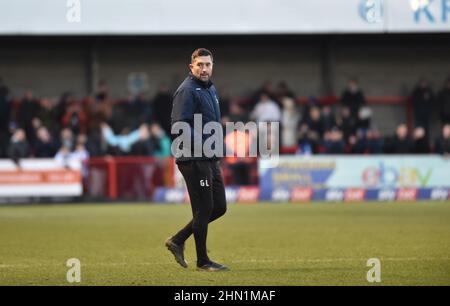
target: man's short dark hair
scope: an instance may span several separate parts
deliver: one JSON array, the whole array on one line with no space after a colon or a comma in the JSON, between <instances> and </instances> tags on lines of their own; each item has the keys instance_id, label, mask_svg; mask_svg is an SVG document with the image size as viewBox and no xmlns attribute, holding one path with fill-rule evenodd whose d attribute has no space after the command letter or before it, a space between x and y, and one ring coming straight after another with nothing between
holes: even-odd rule
<instances>
[{"instance_id":1,"label":"man's short dark hair","mask_svg":"<svg viewBox=\"0 0 450 306\"><path fill-rule=\"evenodd\" d=\"M197 48L192 54L191 58L191 62L194 62L195 58L199 57L200 56L210 56L212 61L213 59L213 57L212 52L205 48Z\"/></svg>"}]
</instances>

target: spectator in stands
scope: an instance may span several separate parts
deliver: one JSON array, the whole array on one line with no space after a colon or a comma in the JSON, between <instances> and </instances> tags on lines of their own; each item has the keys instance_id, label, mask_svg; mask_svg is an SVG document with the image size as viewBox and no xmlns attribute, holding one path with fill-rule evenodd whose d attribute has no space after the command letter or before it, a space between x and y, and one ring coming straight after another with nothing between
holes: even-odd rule
<instances>
[{"instance_id":1,"label":"spectator in stands","mask_svg":"<svg viewBox=\"0 0 450 306\"><path fill-rule=\"evenodd\" d=\"M77 138L75 147L73 151L68 147L64 145L62 146L54 157L57 163L64 167L69 168L71 163L74 161L81 163L81 174L84 181L87 178L88 172L87 162L89 158L89 154L85 146L87 139L86 135L80 134Z\"/></svg>"},{"instance_id":2,"label":"spectator in stands","mask_svg":"<svg viewBox=\"0 0 450 306\"><path fill-rule=\"evenodd\" d=\"M311 112L311 108L314 107L318 107L319 105L319 101L316 97L312 96L308 97L308 102L304 105L302 110L301 113L302 117L302 121L305 122L309 120L310 119L309 115Z\"/></svg>"},{"instance_id":3,"label":"spectator in stands","mask_svg":"<svg viewBox=\"0 0 450 306\"><path fill-rule=\"evenodd\" d=\"M131 151L130 155L139 156L152 156L154 152L154 144L151 139L150 136L150 130L147 124L144 124L139 127L140 132L140 136L141 136L137 142L132 145Z\"/></svg>"},{"instance_id":4,"label":"spectator in stands","mask_svg":"<svg viewBox=\"0 0 450 306\"><path fill-rule=\"evenodd\" d=\"M352 117L357 120L360 108L366 104L365 96L362 91L359 87L358 81L355 77L348 80L348 81L346 90L342 93L341 98L341 105L349 107Z\"/></svg>"},{"instance_id":5,"label":"spectator in stands","mask_svg":"<svg viewBox=\"0 0 450 306\"><path fill-rule=\"evenodd\" d=\"M384 140L379 130L375 128L372 128L367 131L368 151L371 154L383 154Z\"/></svg>"},{"instance_id":6,"label":"spectator in stands","mask_svg":"<svg viewBox=\"0 0 450 306\"><path fill-rule=\"evenodd\" d=\"M371 125L371 124L373 113L371 108L367 106L362 106L364 107L361 107L358 113L358 117L357 126L359 129L363 129L364 131L368 131Z\"/></svg>"},{"instance_id":7,"label":"spectator in stands","mask_svg":"<svg viewBox=\"0 0 450 306\"><path fill-rule=\"evenodd\" d=\"M53 143L52 138L48 130L45 126L42 126L37 129L37 138L34 145L34 156L38 158L47 158L54 157L56 153L56 146L54 142Z\"/></svg>"},{"instance_id":8,"label":"spectator in stands","mask_svg":"<svg viewBox=\"0 0 450 306\"><path fill-rule=\"evenodd\" d=\"M243 107L236 102L232 102L230 106L230 113L229 118L228 118L230 122L247 122L249 118L248 117L247 113ZM222 124L224 124L227 122L222 121Z\"/></svg>"},{"instance_id":9,"label":"spectator in stands","mask_svg":"<svg viewBox=\"0 0 450 306\"><path fill-rule=\"evenodd\" d=\"M412 142L408 136L408 129L406 125L407 124L401 124L397 127L395 135L391 138L387 139L386 144L385 151L386 153L397 154L409 154L412 152L413 146Z\"/></svg>"},{"instance_id":10,"label":"spectator in stands","mask_svg":"<svg viewBox=\"0 0 450 306\"><path fill-rule=\"evenodd\" d=\"M30 145L32 145L36 142L38 129L42 126L42 123L40 119L36 117L34 118L33 118L31 123L32 129L31 134L33 135L27 135L27 138Z\"/></svg>"},{"instance_id":11,"label":"spectator in stands","mask_svg":"<svg viewBox=\"0 0 450 306\"><path fill-rule=\"evenodd\" d=\"M260 97L260 100L255 107L250 115L251 119L253 119L257 122L281 122L281 112L279 107L267 94L263 93Z\"/></svg>"},{"instance_id":12,"label":"spectator in stands","mask_svg":"<svg viewBox=\"0 0 450 306\"><path fill-rule=\"evenodd\" d=\"M68 146L63 145L58 151L54 158L55 158L55 161L62 167L69 167L70 160L71 154L71 148L67 147Z\"/></svg>"},{"instance_id":13,"label":"spectator in stands","mask_svg":"<svg viewBox=\"0 0 450 306\"><path fill-rule=\"evenodd\" d=\"M66 113L69 106L76 102L74 97L70 92L66 92L61 95L61 96L54 110L56 119L55 128L56 130L60 130L63 126L63 119Z\"/></svg>"},{"instance_id":14,"label":"spectator in stands","mask_svg":"<svg viewBox=\"0 0 450 306\"><path fill-rule=\"evenodd\" d=\"M317 140L321 138L324 132L323 127L321 116L320 108L316 106L311 106L310 109L308 117L302 121L302 123L307 125L310 133L315 133L316 135L312 138L317 139Z\"/></svg>"},{"instance_id":15,"label":"spectator in stands","mask_svg":"<svg viewBox=\"0 0 450 306\"><path fill-rule=\"evenodd\" d=\"M120 135L115 135L112 129L106 123L102 123L101 126L102 130L102 134L108 145L119 149L121 154L129 154L133 149L135 154L142 155L149 155L153 152L149 145L150 133L148 126L145 124L143 124L137 129L128 133L126 132Z\"/></svg>"},{"instance_id":16,"label":"spectator in stands","mask_svg":"<svg viewBox=\"0 0 450 306\"><path fill-rule=\"evenodd\" d=\"M35 98L32 90L27 90L21 102L20 107L18 114L18 124L23 127L27 136L29 142L33 142L35 134L34 129L32 125L32 121L37 115L39 111L39 100Z\"/></svg>"},{"instance_id":17,"label":"spectator in stands","mask_svg":"<svg viewBox=\"0 0 450 306\"><path fill-rule=\"evenodd\" d=\"M129 128L133 130L138 128L143 122L141 117L138 113L139 109L141 109L143 102L141 97L136 97L131 95L126 99L118 102L113 105L113 113L112 117L110 121L111 127L116 131L121 131L125 129L125 128Z\"/></svg>"},{"instance_id":18,"label":"spectator in stands","mask_svg":"<svg viewBox=\"0 0 450 306\"><path fill-rule=\"evenodd\" d=\"M324 107L323 105L321 116L322 125L321 130L324 131L329 131L338 125L337 124L337 123L335 115L332 109L329 105L325 105Z\"/></svg>"},{"instance_id":19,"label":"spectator in stands","mask_svg":"<svg viewBox=\"0 0 450 306\"><path fill-rule=\"evenodd\" d=\"M9 89L4 83L3 79L0 76L0 158L4 158L7 154L7 150L9 139L9 127L11 110L9 98Z\"/></svg>"},{"instance_id":20,"label":"spectator in stands","mask_svg":"<svg viewBox=\"0 0 450 306\"><path fill-rule=\"evenodd\" d=\"M382 153L383 147L382 149L383 142L378 131L370 128L371 126L372 110L367 106L362 106L359 110L357 120L350 115L350 109L344 106L341 111L342 117L340 125L342 128L345 143L347 144L346 151L355 154Z\"/></svg>"},{"instance_id":21,"label":"spectator in stands","mask_svg":"<svg viewBox=\"0 0 450 306\"><path fill-rule=\"evenodd\" d=\"M105 80L100 80L97 87L98 87L96 92L95 97L96 102L102 102L108 99L109 97L109 89Z\"/></svg>"},{"instance_id":22,"label":"spectator in stands","mask_svg":"<svg viewBox=\"0 0 450 306\"><path fill-rule=\"evenodd\" d=\"M108 122L112 121L113 116L114 112L114 105L113 101L107 98L105 99L100 101L92 105L93 107L90 108L91 113L92 113L98 122L98 126L99 128L101 122Z\"/></svg>"},{"instance_id":23,"label":"spectator in stands","mask_svg":"<svg viewBox=\"0 0 450 306\"><path fill-rule=\"evenodd\" d=\"M345 143L343 139L343 133L336 126L329 131L326 131L324 135L324 141L325 153L328 154L343 154L345 151Z\"/></svg>"},{"instance_id":24,"label":"spectator in stands","mask_svg":"<svg viewBox=\"0 0 450 306\"><path fill-rule=\"evenodd\" d=\"M446 81L444 86L439 93L438 98L440 117L441 120L443 125L446 124L450 124L450 77L448 77Z\"/></svg>"},{"instance_id":25,"label":"spectator in stands","mask_svg":"<svg viewBox=\"0 0 450 306\"><path fill-rule=\"evenodd\" d=\"M260 100L251 114L250 118L254 120L258 123L265 122L267 123L265 133L260 134L259 142L265 144L265 150L272 150L271 145L276 143L279 149L279 140L280 136L279 123L281 120L281 111L277 103L270 99L268 95L263 93ZM259 124L257 128L260 128Z\"/></svg>"},{"instance_id":26,"label":"spectator in stands","mask_svg":"<svg viewBox=\"0 0 450 306\"><path fill-rule=\"evenodd\" d=\"M277 97L275 90L274 90L272 81L268 80L266 81L265 81L261 88L258 89L253 95L250 99L251 100L249 104L247 106L249 107L248 110L253 110L256 106L256 105L261 99L261 95L264 94L269 97L270 100L275 101L278 105L278 101L276 101Z\"/></svg>"},{"instance_id":27,"label":"spectator in stands","mask_svg":"<svg viewBox=\"0 0 450 306\"><path fill-rule=\"evenodd\" d=\"M276 100L281 102L281 107L283 107L284 106L282 102L284 98L288 98L295 99L295 95L293 91L289 88L288 84L284 81L280 81L278 84L276 89L275 90Z\"/></svg>"},{"instance_id":28,"label":"spectator in stands","mask_svg":"<svg viewBox=\"0 0 450 306\"><path fill-rule=\"evenodd\" d=\"M364 130L360 129L359 129L354 133L356 134L351 135L348 140L348 144L350 148L350 152L354 154L367 154L369 150L369 141L367 135L367 134Z\"/></svg>"},{"instance_id":29,"label":"spectator in stands","mask_svg":"<svg viewBox=\"0 0 450 306\"><path fill-rule=\"evenodd\" d=\"M421 78L419 81L412 94L412 101L414 110L415 124L416 126L420 126L424 128L428 138L429 132L429 122L435 98L433 92L427 79Z\"/></svg>"},{"instance_id":30,"label":"spectator in stands","mask_svg":"<svg viewBox=\"0 0 450 306\"><path fill-rule=\"evenodd\" d=\"M120 135L116 135L111 127L106 123L101 123L101 129L103 138L110 147L118 153L114 154L120 155L129 153L131 151L132 145L139 141L140 135L139 130L131 132L129 129L123 129Z\"/></svg>"},{"instance_id":31,"label":"spectator in stands","mask_svg":"<svg viewBox=\"0 0 450 306\"><path fill-rule=\"evenodd\" d=\"M425 154L430 153L430 147L428 139L426 136L425 129L422 127L416 127L413 132L413 153L418 154Z\"/></svg>"},{"instance_id":32,"label":"spectator in stands","mask_svg":"<svg viewBox=\"0 0 450 306\"><path fill-rule=\"evenodd\" d=\"M172 101L172 97L169 91L169 88L167 84L164 83L160 85L157 93L153 99L153 121L158 123L163 129L167 135L171 135L171 119Z\"/></svg>"},{"instance_id":33,"label":"spectator in stands","mask_svg":"<svg viewBox=\"0 0 450 306\"><path fill-rule=\"evenodd\" d=\"M82 108L81 103L75 101L71 104L70 104L62 120L63 126L67 127L71 129L74 135L82 134L86 133L87 129L87 117Z\"/></svg>"},{"instance_id":34,"label":"spectator in stands","mask_svg":"<svg viewBox=\"0 0 450 306\"><path fill-rule=\"evenodd\" d=\"M30 154L29 145L26 138L26 134L24 129L20 128L16 130L15 131L11 138L9 147L8 148L8 157L13 160L16 164L19 164L20 159L29 157Z\"/></svg>"},{"instance_id":35,"label":"spectator in stands","mask_svg":"<svg viewBox=\"0 0 450 306\"><path fill-rule=\"evenodd\" d=\"M342 131L344 136L344 140L348 143L351 136L353 136L356 134L357 124L356 119L351 116L351 112L349 107L345 106L344 105L341 109L340 113L340 117L338 117L338 125L339 127Z\"/></svg>"},{"instance_id":36,"label":"spectator in stands","mask_svg":"<svg viewBox=\"0 0 450 306\"><path fill-rule=\"evenodd\" d=\"M71 129L67 128L64 128L60 133L60 147L65 147L69 149L69 151L72 151L75 145L75 139Z\"/></svg>"},{"instance_id":37,"label":"spectator in stands","mask_svg":"<svg viewBox=\"0 0 450 306\"><path fill-rule=\"evenodd\" d=\"M282 100L283 107L281 124L282 126L282 143L281 143L283 147L293 147L297 146L297 128L300 121L300 114L296 106L294 99L286 96Z\"/></svg>"},{"instance_id":38,"label":"spectator in stands","mask_svg":"<svg viewBox=\"0 0 450 306\"><path fill-rule=\"evenodd\" d=\"M317 152L317 148L319 139L319 135L315 132L310 130L308 125L304 123L300 125L300 127L298 137L298 149L296 153L296 154L305 155L309 155L316 154Z\"/></svg>"},{"instance_id":39,"label":"spectator in stands","mask_svg":"<svg viewBox=\"0 0 450 306\"><path fill-rule=\"evenodd\" d=\"M81 102L82 108L84 112L86 115L88 123L87 124L87 128L88 132L91 131L99 126L98 117L95 116L96 112L98 112L98 110L100 103L96 103L95 98L91 95L87 95ZM103 122L104 120L100 121Z\"/></svg>"},{"instance_id":40,"label":"spectator in stands","mask_svg":"<svg viewBox=\"0 0 450 306\"><path fill-rule=\"evenodd\" d=\"M436 139L435 145L435 149L436 153L438 153L448 157L450 156L450 124L445 124L442 129L442 132L440 137Z\"/></svg>"},{"instance_id":41,"label":"spectator in stands","mask_svg":"<svg viewBox=\"0 0 450 306\"><path fill-rule=\"evenodd\" d=\"M73 150L69 147L63 144L64 145L60 148L54 158L63 166L67 167L72 160L76 160L85 163L89 158L89 154L86 149L85 145L87 141L87 137L85 134L81 134L77 137L75 146Z\"/></svg>"},{"instance_id":42,"label":"spectator in stands","mask_svg":"<svg viewBox=\"0 0 450 306\"><path fill-rule=\"evenodd\" d=\"M158 157L167 157L171 156L171 141L164 130L159 124L155 123L153 123L150 127L150 139L153 144L154 147L153 156Z\"/></svg>"},{"instance_id":43,"label":"spectator in stands","mask_svg":"<svg viewBox=\"0 0 450 306\"><path fill-rule=\"evenodd\" d=\"M102 138L100 124L108 120L107 115L106 117L102 111L102 108L110 103L108 101L96 102L93 96L86 96L82 103L84 111L87 117L87 138L86 147L88 151L90 156L101 156L106 154L106 145Z\"/></svg>"},{"instance_id":44,"label":"spectator in stands","mask_svg":"<svg viewBox=\"0 0 450 306\"><path fill-rule=\"evenodd\" d=\"M37 113L37 118L41 121L42 125L46 127L49 131L53 131L57 130L58 126L56 124L56 120L55 101L49 98L45 97L40 100L40 105L39 109Z\"/></svg>"},{"instance_id":45,"label":"spectator in stands","mask_svg":"<svg viewBox=\"0 0 450 306\"><path fill-rule=\"evenodd\" d=\"M88 137L84 134L79 134L81 135L78 135L76 144L75 149L71 154L70 157L72 159L79 160L81 163L81 174L84 181L87 178L88 174L88 169L87 162L89 159L89 153L86 148L87 138Z\"/></svg>"}]
</instances>

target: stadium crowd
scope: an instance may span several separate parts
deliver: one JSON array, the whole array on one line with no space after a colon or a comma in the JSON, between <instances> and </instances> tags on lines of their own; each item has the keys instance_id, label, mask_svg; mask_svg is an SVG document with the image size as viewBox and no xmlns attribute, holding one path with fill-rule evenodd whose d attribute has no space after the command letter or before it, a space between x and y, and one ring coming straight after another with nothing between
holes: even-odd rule
<instances>
[{"instance_id":1,"label":"stadium crowd","mask_svg":"<svg viewBox=\"0 0 450 306\"><path fill-rule=\"evenodd\" d=\"M161 85L154 97L149 98L143 93L120 100L111 99L107 84L101 80L95 93L80 100L70 93L65 93L58 99L35 96L32 90L28 90L21 98L13 97L5 83L0 77L0 158L10 158L14 160L27 157L86 158L90 156L121 155L170 157L170 120L172 93L167 85ZM414 128L410 131L405 123L401 123L391 135L382 135L372 119L373 112L355 78L350 79L337 104L324 106L312 96L305 105L297 103L296 95L284 81L274 86L269 81L245 99L232 98L223 91L218 92L223 122L274 121L280 122L279 138L281 146L281 153L304 154L420 154L429 153L450 154L450 77L436 95L426 80L421 78L411 95L414 114ZM441 134L433 140L430 136L430 119L433 111L438 111L442 125Z\"/></svg>"}]
</instances>

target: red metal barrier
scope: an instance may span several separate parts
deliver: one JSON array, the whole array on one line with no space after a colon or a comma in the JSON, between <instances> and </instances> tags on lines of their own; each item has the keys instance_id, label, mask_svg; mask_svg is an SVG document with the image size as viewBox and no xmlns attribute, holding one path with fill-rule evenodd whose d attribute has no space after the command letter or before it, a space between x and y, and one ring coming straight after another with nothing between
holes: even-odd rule
<instances>
[{"instance_id":1,"label":"red metal barrier","mask_svg":"<svg viewBox=\"0 0 450 306\"><path fill-rule=\"evenodd\" d=\"M87 179L86 190L86 195L96 198L105 198L113 200L121 199L128 200L142 200L151 199L155 188L160 186L173 187L173 180L174 162L172 158L136 157L114 157L109 156L103 157L91 158L88 163L89 174Z\"/></svg>"},{"instance_id":2,"label":"red metal barrier","mask_svg":"<svg viewBox=\"0 0 450 306\"><path fill-rule=\"evenodd\" d=\"M126 157L117 157L107 156L105 157L97 157L91 158L88 162L88 175L85 186L85 195L92 198L115 200L151 200L156 187L164 186L173 188L175 184L174 179L175 163L173 158L135 157L130 156ZM249 183L256 185L258 182L258 175L256 159L254 163L249 164ZM232 174L227 163L223 158L222 166L225 184L233 184Z\"/></svg>"}]
</instances>

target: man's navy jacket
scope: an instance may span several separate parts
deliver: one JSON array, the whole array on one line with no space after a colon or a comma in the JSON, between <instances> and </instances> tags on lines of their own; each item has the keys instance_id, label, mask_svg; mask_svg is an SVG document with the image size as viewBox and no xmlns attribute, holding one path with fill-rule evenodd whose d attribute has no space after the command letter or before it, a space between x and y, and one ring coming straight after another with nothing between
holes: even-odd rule
<instances>
[{"instance_id":1,"label":"man's navy jacket","mask_svg":"<svg viewBox=\"0 0 450 306\"><path fill-rule=\"evenodd\" d=\"M198 114L202 115L202 129L209 122L217 122L221 129L220 121L221 117L219 103L215 86L211 81L205 82L199 80L190 74L181 84L174 94L173 105L171 117L171 122L172 126L177 122L187 122L191 128L191 156L189 157L184 156L176 158L176 163L193 160L199 160L218 159L218 156L206 157L202 149L202 155L194 157L194 142L201 140L202 148L205 141L210 135L196 130L194 133L194 114ZM221 137L222 145L223 143L223 137ZM220 129L220 133L224 132Z\"/></svg>"}]
</instances>

